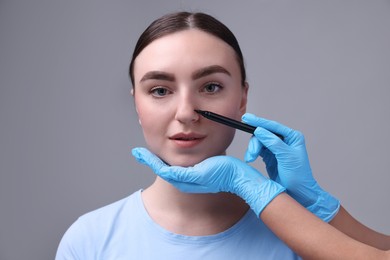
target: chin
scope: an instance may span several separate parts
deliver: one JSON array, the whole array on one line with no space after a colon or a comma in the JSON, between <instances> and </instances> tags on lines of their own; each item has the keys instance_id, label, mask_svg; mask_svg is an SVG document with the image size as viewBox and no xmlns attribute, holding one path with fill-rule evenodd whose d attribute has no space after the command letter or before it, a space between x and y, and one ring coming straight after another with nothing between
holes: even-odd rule
<instances>
[{"instance_id":1,"label":"chin","mask_svg":"<svg viewBox=\"0 0 390 260\"><path fill-rule=\"evenodd\" d=\"M203 158L199 158L189 155L185 156L178 156L175 158L173 158L170 160L165 161L170 165L175 166L188 167L193 166L199 163L208 157Z\"/></svg>"},{"instance_id":2,"label":"chin","mask_svg":"<svg viewBox=\"0 0 390 260\"><path fill-rule=\"evenodd\" d=\"M216 151L212 153L192 154L175 154L168 157L163 158L164 161L170 165L175 166L187 167L196 165L197 164L210 157L215 156L222 155L226 155L226 151L224 150L222 151Z\"/></svg>"}]
</instances>

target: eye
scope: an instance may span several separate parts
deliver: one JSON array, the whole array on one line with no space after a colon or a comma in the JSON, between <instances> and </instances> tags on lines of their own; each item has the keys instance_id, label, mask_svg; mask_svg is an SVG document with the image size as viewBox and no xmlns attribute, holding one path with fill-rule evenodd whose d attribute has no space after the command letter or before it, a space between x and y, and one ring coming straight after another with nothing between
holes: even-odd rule
<instances>
[{"instance_id":1,"label":"eye","mask_svg":"<svg viewBox=\"0 0 390 260\"><path fill-rule=\"evenodd\" d=\"M151 96L158 97L163 97L171 93L170 92L168 89L167 89L163 87L156 87L152 89L151 88L150 93L153 95Z\"/></svg>"},{"instance_id":2,"label":"eye","mask_svg":"<svg viewBox=\"0 0 390 260\"><path fill-rule=\"evenodd\" d=\"M207 93L214 93L219 92L222 88L222 86L220 84L216 83L209 83L204 86L203 91Z\"/></svg>"}]
</instances>

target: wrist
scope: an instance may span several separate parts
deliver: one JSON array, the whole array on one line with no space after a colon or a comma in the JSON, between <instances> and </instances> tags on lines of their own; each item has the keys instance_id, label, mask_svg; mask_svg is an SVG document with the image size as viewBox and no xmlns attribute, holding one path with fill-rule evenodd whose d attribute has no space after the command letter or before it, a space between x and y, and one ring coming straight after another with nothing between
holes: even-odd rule
<instances>
[{"instance_id":1,"label":"wrist","mask_svg":"<svg viewBox=\"0 0 390 260\"><path fill-rule=\"evenodd\" d=\"M238 195L242 197L255 213L258 217L264 209L273 199L286 190L283 186L271 180L267 179L260 184L258 183L255 185L249 185L252 187L247 187L242 191L245 191Z\"/></svg>"},{"instance_id":2,"label":"wrist","mask_svg":"<svg viewBox=\"0 0 390 260\"><path fill-rule=\"evenodd\" d=\"M307 207L306 208L311 212L324 221L327 222L331 221L337 214L340 208L340 201L329 193L325 191L320 188L318 191L318 195L317 199L315 203Z\"/></svg>"}]
</instances>

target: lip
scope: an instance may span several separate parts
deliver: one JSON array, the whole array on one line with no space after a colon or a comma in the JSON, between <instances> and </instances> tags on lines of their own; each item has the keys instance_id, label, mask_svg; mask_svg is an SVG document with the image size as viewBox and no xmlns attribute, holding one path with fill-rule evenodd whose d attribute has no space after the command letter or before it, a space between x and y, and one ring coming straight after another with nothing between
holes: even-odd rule
<instances>
[{"instance_id":1,"label":"lip","mask_svg":"<svg viewBox=\"0 0 390 260\"><path fill-rule=\"evenodd\" d=\"M195 146L202 142L205 138L206 136L201 134L195 133L178 133L169 137L169 139L175 143L178 146L182 148L190 148Z\"/></svg>"}]
</instances>

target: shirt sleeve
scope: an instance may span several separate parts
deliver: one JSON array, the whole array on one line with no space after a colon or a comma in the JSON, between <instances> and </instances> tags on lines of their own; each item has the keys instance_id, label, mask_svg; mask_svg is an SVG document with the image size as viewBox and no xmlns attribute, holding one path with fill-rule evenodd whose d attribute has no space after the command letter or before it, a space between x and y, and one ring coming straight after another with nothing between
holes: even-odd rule
<instances>
[{"instance_id":1,"label":"shirt sleeve","mask_svg":"<svg viewBox=\"0 0 390 260\"><path fill-rule=\"evenodd\" d=\"M56 255L55 260L75 260L88 259L84 252L88 251L87 247L88 245L88 240L85 232L85 228L79 219L70 226L63 236L58 247Z\"/></svg>"}]
</instances>

